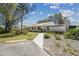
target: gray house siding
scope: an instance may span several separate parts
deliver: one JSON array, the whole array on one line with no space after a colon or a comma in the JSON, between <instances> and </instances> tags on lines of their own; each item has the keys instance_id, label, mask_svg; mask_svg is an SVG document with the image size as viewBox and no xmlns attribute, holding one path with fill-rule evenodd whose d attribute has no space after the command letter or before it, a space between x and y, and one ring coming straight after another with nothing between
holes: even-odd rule
<instances>
[{"instance_id":1,"label":"gray house siding","mask_svg":"<svg viewBox=\"0 0 79 59\"><path fill-rule=\"evenodd\" d=\"M69 28L70 24L71 23L67 20L66 19L64 24L55 24L52 22L41 23L30 26L29 29L31 31L53 31L62 32L66 32Z\"/></svg>"}]
</instances>

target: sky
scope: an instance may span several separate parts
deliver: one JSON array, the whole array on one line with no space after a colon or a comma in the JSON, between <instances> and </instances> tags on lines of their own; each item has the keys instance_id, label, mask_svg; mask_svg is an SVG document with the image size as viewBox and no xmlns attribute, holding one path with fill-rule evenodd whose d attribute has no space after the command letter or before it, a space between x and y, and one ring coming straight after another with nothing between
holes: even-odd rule
<instances>
[{"instance_id":1,"label":"sky","mask_svg":"<svg viewBox=\"0 0 79 59\"><path fill-rule=\"evenodd\" d=\"M32 10L34 11L29 12L26 16L25 18L24 16L24 23L23 21L24 25L28 25L35 24L37 21L45 19L49 16L55 14L56 14L61 12L64 17L68 17L68 21L69 19L71 23L71 25L79 25L79 3L34 3L32 4L31 2L31 6L32 6L36 8Z\"/></svg>"}]
</instances>

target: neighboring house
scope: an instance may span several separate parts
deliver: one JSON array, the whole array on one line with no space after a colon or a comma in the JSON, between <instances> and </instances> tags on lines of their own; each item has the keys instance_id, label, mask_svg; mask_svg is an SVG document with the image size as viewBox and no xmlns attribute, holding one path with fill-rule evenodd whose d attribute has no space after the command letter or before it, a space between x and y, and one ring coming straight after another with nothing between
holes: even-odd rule
<instances>
[{"instance_id":1,"label":"neighboring house","mask_svg":"<svg viewBox=\"0 0 79 59\"><path fill-rule=\"evenodd\" d=\"M53 31L62 32L66 32L69 28L70 23L69 20L65 19L64 18L64 23L63 24L59 24L52 21L43 22L35 24L32 25L28 27L30 31L47 31L45 32L49 31Z\"/></svg>"}]
</instances>

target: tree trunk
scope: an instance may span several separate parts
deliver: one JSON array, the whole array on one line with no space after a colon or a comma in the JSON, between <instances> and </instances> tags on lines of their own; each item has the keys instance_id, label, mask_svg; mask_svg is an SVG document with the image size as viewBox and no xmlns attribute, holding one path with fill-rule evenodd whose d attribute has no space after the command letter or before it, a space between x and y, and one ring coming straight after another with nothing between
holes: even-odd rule
<instances>
[{"instance_id":1,"label":"tree trunk","mask_svg":"<svg viewBox=\"0 0 79 59\"><path fill-rule=\"evenodd\" d=\"M23 23L23 17L21 20L21 29L22 31Z\"/></svg>"},{"instance_id":2,"label":"tree trunk","mask_svg":"<svg viewBox=\"0 0 79 59\"><path fill-rule=\"evenodd\" d=\"M10 22L8 21L7 20L5 24L5 28L4 32L6 33L10 32L11 28Z\"/></svg>"}]
</instances>

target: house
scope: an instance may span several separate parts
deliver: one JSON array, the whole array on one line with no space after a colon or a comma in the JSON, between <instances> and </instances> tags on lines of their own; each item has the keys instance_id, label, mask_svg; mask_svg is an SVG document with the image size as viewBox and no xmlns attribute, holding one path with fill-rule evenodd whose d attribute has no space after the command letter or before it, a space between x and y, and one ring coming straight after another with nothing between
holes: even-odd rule
<instances>
[{"instance_id":1,"label":"house","mask_svg":"<svg viewBox=\"0 0 79 59\"><path fill-rule=\"evenodd\" d=\"M66 32L69 28L69 24L68 23L62 24L58 25L60 24L55 24L52 22L47 22L43 23L35 24L29 27L29 30L32 31L53 31L62 32Z\"/></svg>"},{"instance_id":2,"label":"house","mask_svg":"<svg viewBox=\"0 0 79 59\"><path fill-rule=\"evenodd\" d=\"M38 23L37 21L37 24L34 24L28 27L30 31L44 31L42 32L46 31L45 32L49 31L53 32L51 31L62 32L66 32L69 28L70 23L69 20L68 20L64 18L64 22L60 24L61 23L57 23L58 21L56 19L57 22L54 21L49 21L49 20L45 22L46 21L41 20L44 22L40 22ZM51 19L53 20L53 18ZM58 17L58 19L59 19L59 18ZM61 21L60 20L60 22L61 22Z\"/></svg>"}]
</instances>

